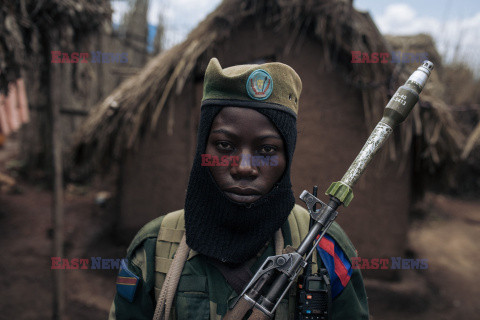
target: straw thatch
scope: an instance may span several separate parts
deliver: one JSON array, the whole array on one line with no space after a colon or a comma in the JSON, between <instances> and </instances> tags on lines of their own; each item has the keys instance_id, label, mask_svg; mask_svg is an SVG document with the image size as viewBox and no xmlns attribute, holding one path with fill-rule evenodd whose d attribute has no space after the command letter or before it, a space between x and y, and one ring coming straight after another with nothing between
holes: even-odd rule
<instances>
[{"instance_id":1,"label":"straw thatch","mask_svg":"<svg viewBox=\"0 0 480 320\"><path fill-rule=\"evenodd\" d=\"M384 35L384 37L393 51L399 51L402 53L425 53L427 58L435 64L435 68L436 72L442 72L442 63L440 55L437 50L435 46L434 42L431 36L427 34L417 34L419 35L407 36L402 36ZM396 64L401 67L411 66L415 66L417 64L404 63L406 64Z\"/></svg>"},{"instance_id":2,"label":"straw thatch","mask_svg":"<svg viewBox=\"0 0 480 320\"><path fill-rule=\"evenodd\" d=\"M338 70L342 73L347 84L357 87L361 90L364 108L366 128L371 129L380 118L388 98L404 79L405 71L395 69L393 63L361 64L351 63L351 50L366 52L386 52L390 49L368 14L354 10L351 1L333 0L322 1L284 0L257 1L253 0L225 0L221 5L193 30L184 42L156 57L137 75L127 80L96 108L92 112L78 135L74 153L74 158L77 164L89 164L104 169L111 165L111 161L121 159L126 150L132 149L145 135L150 133L157 125L161 116L168 116L167 131L171 133L174 125L173 114L164 115L163 109L170 97L181 93L187 81L201 76L211 55L212 49L222 43L241 22L248 18L263 17L256 22L260 28L280 29L287 26L292 31L290 39L284 46L285 53L294 52L307 37L323 44L324 51L317 61L322 68ZM431 112L426 113L432 122L437 123L432 129L426 124L421 125L421 121L416 121L417 134L424 135L426 140L431 142L425 150L424 156L431 158L433 163L438 163L442 158L451 156L452 148L444 148L441 144L450 139L456 143L455 132L449 132L448 111L437 107L441 103L434 103L433 97L423 94L422 103L432 105ZM412 121L407 125L402 127L402 140L406 151L412 140ZM392 157L396 155L393 143L390 148ZM440 116L444 121L437 121Z\"/></svg>"},{"instance_id":3,"label":"straw thatch","mask_svg":"<svg viewBox=\"0 0 480 320\"><path fill-rule=\"evenodd\" d=\"M74 34L68 36L73 36L90 31L96 30L100 24L111 16L111 9L108 0L51 0L47 1L27 0L5 0L0 7L0 92L6 92L9 83L19 77L21 68L29 65L33 55L45 54L41 47L47 31L54 29L62 30L66 26L70 26Z\"/></svg>"},{"instance_id":4,"label":"straw thatch","mask_svg":"<svg viewBox=\"0 0 480 320\"><path fill-rule=\"evenodd\" d=\"M293 50L297 40L312 36L328 45L323 46L329 51L322 52L325 66L339 65L344 67L345 79L365 88L365 100L368 105L368 120L372 117L371 103L379 94L385 96L385 71L389 66L379 64L368 67L349 63L352 46L364 51L385 51L385 46L378 31L368 15L353 10L350 1L253 1L232 0L224 2L212 13L188 36L187 40L153 59L140 74L126 81L93 111L79 134L76 156L78 161L94 159L107 164L110 159L119 159L125 150L133 147L140 137L156 126L164 106L171 95L180 93L187 79L200 75L209 56L208 49L224 41L230 34L244 19L262 14L269 18L262 20L265 28L278 28L289 24L293 31L290 42L286 44L285 50ZM174 124L172 119L169 123L169 132ZM380 89L373 92L372 88Z\"/></svg>"},{"instance_id":5,"label":"straw thatch","mask_svg":"<svg viewBox=\"0 0 480 320\"><path fill-rule=\"evenodd\" d=\"M89 52L105 48L106 29L111 23L111 9L109 0L5 0L0 7L0 92L7 90L8 84L20 77L24 80L31 113L30 123L22 128L20 136L20 152L18 156L24 164L25 171L50 168L51 164L51 123L50 114L53 96L57 94L61 96L61 132L55 132L65 140L63 145L69 145L70 133L83 122L82 115L92 106L105 97L102 90L108 90L111 81L106 77L102 77L107 68L101 65L84 63L72 64L51 64L51 51L58 50L68 53L77 52Z\"/></svg>"}]
</instances>

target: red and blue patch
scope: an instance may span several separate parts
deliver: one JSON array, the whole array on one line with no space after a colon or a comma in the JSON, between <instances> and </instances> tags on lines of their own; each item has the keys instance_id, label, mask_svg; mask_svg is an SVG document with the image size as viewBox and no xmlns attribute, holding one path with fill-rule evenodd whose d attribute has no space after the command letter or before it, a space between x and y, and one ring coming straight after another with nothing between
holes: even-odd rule
<instances>
[{"instance_id":1,"label":"red and blue patch","mask_svg":"<svg viewBox=\"0 0 480 320\"><path fill-rule=\"evenodd\" d=\"M335 240L328 235L324 235L317 247L317 250L324 264L328 271L331 283L332 298L334 298L340 294L347 285L350 280L353 271L348 258Z\"/></svg>"},{"instance_id":2,"label":"red and blue patch","mask_svg":"<svg viewBox=\"0 0 480 320\"><path fill-rule=\"evenodd\" d=\"M117 293L128 301L133 302L135 294L139 281L139 277L129 270L125 259L123 259L120 268L119 273L117 277L116 282Z\"/></svg>"}]
</instances>

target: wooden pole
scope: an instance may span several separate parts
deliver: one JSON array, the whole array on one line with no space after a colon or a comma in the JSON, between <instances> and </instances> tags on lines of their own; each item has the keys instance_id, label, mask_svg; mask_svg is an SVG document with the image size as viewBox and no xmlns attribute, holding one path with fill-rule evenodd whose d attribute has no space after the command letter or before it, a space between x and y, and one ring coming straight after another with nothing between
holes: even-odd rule
<instances>
[{"instance_id":1,"label":"wooden pole","mask_svg":"<svg viewBox=\"0 0 480 320\"><path fill-rule=\"evenodd\" d=\"M57 63L50 63L50 54L48 58L50 64L49 87L51 131L53 172L53 194L52 217L54 235L53 248L53 256L64 258L63 244L64 240L64 214L63 191L62 139L60 120L60 112L62 101L62 75L61 64ZM54 293L53 298L53 311L52 318L55 320L61 320L64 316L65 303L64 282L65 270L61 269L52 270L53 274ZM51 31L50 44L51 51L59 50L59 31L55 29Z\"/></svg>"}]
</instances>

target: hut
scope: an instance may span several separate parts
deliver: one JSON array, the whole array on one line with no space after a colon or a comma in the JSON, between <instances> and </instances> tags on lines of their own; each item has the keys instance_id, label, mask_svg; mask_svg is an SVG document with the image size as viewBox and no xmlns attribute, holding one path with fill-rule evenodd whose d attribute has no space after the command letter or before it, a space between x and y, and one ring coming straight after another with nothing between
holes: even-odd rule
<instances>
[{"instance_id":1,"label":"hut","mask_svg":"<svg viewBox=\"0 0 480 320\"><path fill-rule=\"evenodd\" d=\"M75 52L90 52L103 49L107 40L107 30L110 24L111 10L109 1L105 0L96 1L84 0L74 2L61 0L39 1L26 0L18 1L7 0L0 8L0 92L6 93L7 85L20 78L24 79L30 112L30 123L20 131L19 136L21 157L29 169L43 169L50 170L52 149L51 142L52 129L51 112L53 100L61 106L61 133L58 132L65 145L70 145L71 133L83 123L83 119L88 113L89 108L103 98L109 89L107 86L99 86L106 80L102 77L106 72L106 65L94 63L68 63L70 59L64 63L52 63L53 57L52 51L61 51L69 55ZM58 60L63 60L61 54Z\"/></svg>"},{"instance_id":2,"label":"hut","mask_svg":"<svg viewBox=\"0 0 480 320\"><path fill-rule=\"evenodd\" d=\"M8 96L7 88L20 89L26 87L27 99L22 97L20 106L25 105L24 101L30 101L30 123L20 131L21 151L20 157L24 160L27 172L31 175L32 169L50 170L51 162L51 108L53 99L60 105L61 138L64 146L70 146L72 134L83 122L90 108L106 97L123 79L136 73L146 62L150 56L147 50L147 16L148 0L131 1L131 12L122 27L127 28L133 32L127 34L112 31L110 0L83 0L74 2L62 0L37 1L27 0L18 1L8 0L0 7L0 115L2 110L3 96ZM88 55L86 59L79 58L79 54ZM1 136L5 126L1 124L0 131ZM53 52L62 52L55 56ZM122 59L113 59L120 55Z\"/></svg>"},{"instance_id":3,"label":"hut","mask_svg":"<svg viewBox=\"0 0 480 320\"><path fill-rule=\"evenodd\" d=\"M223 67L237 64L278 61L291 65L302 78L303 85L298 122L299 135L292 170L292 179L295 196L317 184L321 191L340 179L363 145L371 130L379 119L389 98L406 77L406 71L396 72L392 63L352 63L352 51L372 53L388 52L390 48L367 13L355 11L350 0L306 1L295 0L283 1L225 0L179 44L150 61L140 73L124 82L92 112L77 136L73 156L75 163L86 172L102 172L113 167L118 168L117 203L117 232L128 240L147 221L183 206L189 173L193 159L202 93L202 77L210 57L218 57ZM347 209L342 208L338 220L350 236L362 258L404 256L412 196L413 174L412 147L416 129L422 137L433 133L420 124L427 115L434 121L438 114L415 111L416 115L405 123L380 155L373 162L354 190L355 199ZM435 146L422 151L427 159L437 152L440 158L448 157L448 151ZM389 271L373 275L382 278L395 277ZM449 135L442 121L437 133Z\"/></svg>"}]
</instances>

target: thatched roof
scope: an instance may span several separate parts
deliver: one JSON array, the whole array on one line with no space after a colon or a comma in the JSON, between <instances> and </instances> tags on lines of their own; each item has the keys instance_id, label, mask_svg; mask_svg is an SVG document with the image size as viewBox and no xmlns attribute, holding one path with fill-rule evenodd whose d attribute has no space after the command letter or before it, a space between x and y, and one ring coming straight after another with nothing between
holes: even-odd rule
<instances>
[{"instance_id":1,"label":"thatched roof","mask_svg":"<svg viewBox=\"0 0 480 320\"><path fill-rule=\"evenodd\" d=\"M319 64L326 68L334 68L342 73L347 84L358 87L362 93L366 123L366 128L372 128L381 116L389 94L403 81L405 72L394 73L394 65L389 63L381 64L351 64L351 51L356 50L364 52L386 52L389 48L368 14L356 11L349 0L314 0L310 1L296 0L285 1L281 0L258 1L252 0L224 0L222 4L194 29L184 42L154 58L139 74L125 81L112 94L93 110L82 129L78 134L74 152L74 158L77 164L88 163L106 169L112 160L118 160L157 125L160 116L165 116L162 111L169 98L182 92L186 82L202 75L215 46L222 43L245 19L258 16L263 27L278 30L282 27L287 27L292 30L291 37L292 41L285 45L285 54L297 45L296 39L312 39L323 44L323 59L319 59ZM412 140L412 123L402 128L403 140L408 146ZM428 149L425 156L436 157L446 157L448 152ZM435 127L435 137L439 134L449 136L444 123L440 122L440 128ZM441 112L434 111L428 114L436 121L436 117L445 115ZM432 134L423 127L417 124L416 128L424 135ZM168 118L167 131L172 133L173 119Z\"/></svg>"},{"instance_id":2,"label":"thatched roof","mask_svg":"<svg viewBox=\"0 0 480 320\"><path fill-rule=\"evenodd\" d=\"M46 33L50 30L64 30L66 26L70 26L74 34L97 30L98 26L105 20L110 19L112 11L108 0L49 0L45 1L29 0L3 0L0 9L0 92L6 92L9 82L14 80L20 76L20 69L26 66L32 55L37 54L45 55L41 50L42 41L41 36L49 37Z\"/></svg>"},{"instance_id":3,"label":"thatched roof","mask_svg":"<svg viewBox=\"0 0 480 320\"><path fill-rule=\"evenodd\" d=\"M430 35L426 34L417 34L419 35L407 36L402 36L384 35L384 37L393 51L404 53L426 53L428 60L432 61L435 65L436 72L441 71L442 67L442 62L441 57L437 50L433 39ZM412 66L417 64L413 64Z\"/></svg>"}]
</instances>

